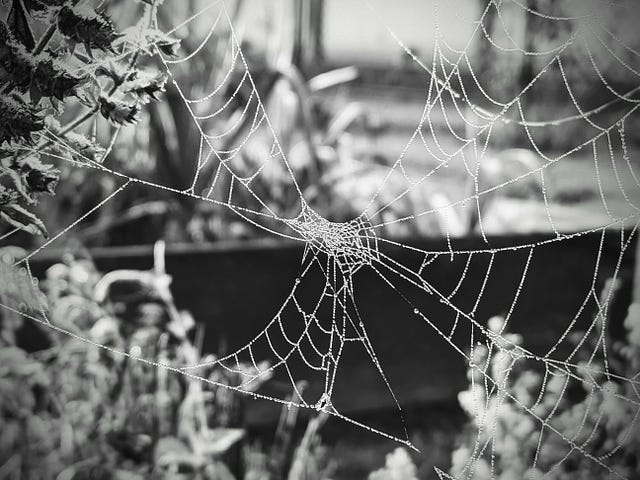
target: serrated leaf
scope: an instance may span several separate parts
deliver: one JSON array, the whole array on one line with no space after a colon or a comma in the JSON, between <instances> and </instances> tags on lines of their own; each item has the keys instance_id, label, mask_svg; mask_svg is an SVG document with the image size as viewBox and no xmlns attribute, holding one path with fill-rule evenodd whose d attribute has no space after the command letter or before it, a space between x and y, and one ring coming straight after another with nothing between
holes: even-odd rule
<instances>
[{"instance_id":1,"label":"serrated leaf","mask_svg":"<svg viewBox=\"0 0 640 480\"><path fill-rule=\"evenodd\" d=\"M31 156L21 159L18 165L19 171L31 192L36 193L47 193L53 195L55 192L55 188L59 180L59 171L51 165L44 164L36 157Z\"/></svg>"},{"instance_id":2,"label":"serrated leaf","mask_svg":"<svg viewBox=\"0 0 640 480\"><path fill-rule=\"evenodd\" d=\"M12 33L18 41L20 41L27 49L32 50L35 46L35 41L29 24L20 0L13 0L11 8L7 19L8 25Z\"/></svg>"},{"instance_id":3,"label":"serrated leaf","mask_svg":"<svg viewBox=\"0 0 640 480\"><path fill-rule=\"evenodd\" d=\"M75 7L65 5L60 9L57 20L59 32L74 42L85 44L88 53L91 57L91 49L94 48L106 51L113 51L113 42L121 36L115 30L113 23L106 15L97 13L87 8Z\"/></svg>"},{"instance_id":4,"label":"serrated leaf","mask_svg":"<svg viewBox=\"0 0 640 480\"><path fill-rule=\"evenodd\" d=\"M24 90L30 85L32 72L35 68L35 61L33 56L22 43L18 42L4 23L0 22L0 70L5 81L10 82L10 87L8 91L15 87Z\"/></svg>"},{"instance_id":5,"label":"serrated leaf","mask_svg":"<svg viewBox=\"0 0 640 480\"><path fill-rule=\"evenodd\" d=\"M133 94L143 103L147 103L151 100L158 100L158 96L165 91L165 86L167 79L167 74L152 75L148 74L144 74L134 79L126 82L121 87L122 92Z\"/></svg>"},{"instance_id":6,"label":"serrated leaf","mask_svg":"<svg viewBox=\"0 0 640 480\"><path fill-rule=\"evenodd\" d=\"M35 203L35 198L28 189L28 186L21 175L12 168L5 168L3 167L0 171L3 175L7 175L11 178L15 192L19 194L22 200L28 204L32 204Z\"/></svg>"},{"instance_id":7,"label":"serrated leaf","mask_svg":"<svg viewBox=\"0 0 640 480\"><path fill-rule=\"evenodd\" d=\"M48 233L44 224L36 215L30 212L23 207L16 203L12 203L0 206L0 218L16 228L19 228L34 234L38 233L42 235L46 238L48 237Z\"/></svg>"},{"instance_id":8,"label":"serrated leaf","mask_svg":"<svg viewBox=\"0 0 640 480\"><path fill-rule=\"evenodd\" d=\"M137 116L139 109L138 105L134 104L128 104L122 101L106 97L102 95L98 98L100 106L100 112L102 116L117 125L123 125L129 123L136 123L138 119Z\"/></svg>"},{"instance_id":9,"label":"serrated leaf","mask_svg":"<svg viewBox=\"0 0 640 480\"><path fill-rule=\"evenodd\" d=\"M76 89L89 78L85 76L77 76L73 74L61 63L53 59L48 54L44 54L38 57L38 62L32 75L31 88L32 99L37 103L37 99L33 97L34 93L40 96L53 97L62 101L65 97L75 93Z\"/></svg>"},{"instance_id":10,"label":"serrated leaf","mask_svg":"<svg viewBox=\"0 0 640 480\"><path fill-rule=\"evenodd\" d=\"M31 141L31 133L40 130L44 127L43 119L36 110L31 107L18 96L12 96L10 97L0 97L0 117L3 121L0 124L0 144L6 141L17 140L21 140Z\"/></svg>"}]
</instances>

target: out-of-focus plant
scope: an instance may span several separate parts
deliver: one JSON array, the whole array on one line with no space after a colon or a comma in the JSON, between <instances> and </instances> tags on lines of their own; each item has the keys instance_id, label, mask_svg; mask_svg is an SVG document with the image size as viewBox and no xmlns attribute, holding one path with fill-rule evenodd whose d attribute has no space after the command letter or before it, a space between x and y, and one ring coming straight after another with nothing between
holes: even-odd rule
<instances>
[{"instance_id":1,"label":"out-of-focus plant","mask_svg":"<svg viewBox=\"0 0 640 480\"><path fill-rule=\"evenodd\" d=\"M155 100L163 92L166 78L153 68L142 68L142 58L154 53L156 47L167 54L174 53L179 41L159 32L155 26L159 1L146 1L138 5L132 18L138 22L119 33L104 7L96 8L79 1L10 0L6 19L0 23L0 114L3 120L0 135L0 217L4 223L1 231L6 232L6 223L15 228L47 236L47 229L33 210L41 194L54 194L58 180L67 181L67 162L84 164L104 161L121 127L135 122L143 105ZM100 143L96 135L99 118L112 125L106 146ZM88 131L81 131L82 126L91 123L94 127ZM56 223L53 215L48 215L47 222ZM62 160L56 167L52 163L54 159Z\"/></svg>"},{"instance_id":2,"label":"out-of-focus plant","mask_svg":"<svg viewBox=\"0 0 640 480\"><path fill-rule=\"evenodd\" d=\"M293 436L298 409L283 408L283 420L277 430L269 461L258 461L267 456L254 448L244 452L240 445L248 440L244 425L243 404L237 392L161 369L157 364L177 369L188 365L213 363L214 356L201 354L197 345L202 332L188 313L176 309L169 286L171 280L164 270L163 244L157 244L153 271L120 270L101 275L89 259L68 257L48 269L43 288L47 296L37 295L37 284L24 291L3 287L0 292L3 305L16 305L15 314L3 309L0 325L0 425L3 433L0 443L0 472L7 478L77 480L85 478L125 479L234 479L245 470L247 478L324 479L319 430L326 418L321 415L311 419L307 431L297 448ZM242 382L241 375L214 366L198 369L198 374L220 384L236 385ZM32 326L48 342L48 347L31 353L20 345L20 329ZM2 250L2 271L11 273L18 286L25 286L26 274L10 267L20 253L16 248ZM51 324L87 341L82 341L19 316L18 310L33 316L45 313ZM254 389L269 379L263 375L260 382L251 383ZM241 365L245 372L254 372L252 365Z\"/></svg>"},{"instance_id":3,"label":"out-of-focus plant","mask_svg":"<svg viewBox=\"0 0 640 480\"><path fill-rule=\"evenodd\" d=\"M625 478L635 478L639 475L640 430L637 423L637 406L623 399L637 397L634 382L619 379L634 377L640 365L640 319L638 302L630 306L625 322L626 340L607 346L610 377L604 372L595 372L588 367L594 358L576 358L582 368L575 370L582 380L569 387L570 378L561 372L544 374L514 361L522 339L520 335L503 333L503 318L493 317L487 325L495 335L502 334L504 341L498 339L498 348L489 356L488 348L480 346L476 349L472 361L476 367L469 370L470 389L459 394L459 401L470 417L471 422L452 458L451 476L439 471L441 478L471 478L480 480L492 478L555 479L573 479L594 478L594 471L600 467L584 454L576 451L567 441L566 437L593 458L600 459ZM591 345L593 352L598 350L598 340L576 331L572 336L573 343L584 342ZM552 432L541 434L539 422L522 405L547 422L550 428L564 433L565 439ZM488 367L490 397L488 397L479 370ZM602 293L601 306L616 286L610 281ZM605 319L600 317L597 322L601 327ZM595 381L601 388L593 388Z\"/></svg>"},{"instance_id":4,"label":"out-of-focus plant","mask_svg":"<svg viewBox=\"0 0 640 480\"><path fill-rule=\"evenodd\" d=\"M404 448L398 447L395 451L386 455L384 467L369 473L368 480L417 480L417 468Z\"/></svg>"},{"instance_id":5,"label":"out-of-focus plant","mask_svg":"<svg viewBox=\"0 0 640 480\"><path fill-rule=\"evenodd\" d=\"M176 310L169 289L169 278L162 269L162 262L157 255L156 269L150 272L118 271L102 277L88 260L70 258L49 268L45 285L50 320L55 326L87 340L83 342L45 327L41 329L50 341L47 349L28 353L15 343L3 345L2 405L3 443L0 451L1 467L9 478L67 478L161 478L184 465L190 466L196 478L215 478L205 471L225 472L229 470L220 460L242 437L245 432L236 425L214 425L206 413L214 411L223 419L225 410L238 409L237 400L222 404L216 398L215 391L150 364L136 361L135 357L176 367L202 359L187 335L194 325L188 313ZM2 327L16 329L16 323L7 324L3 314ZM126 352L129 357L116 354L111 349ZM2 335L5 343L16 335ZM215 374L204 370L204 377Z\"/></svg>"}]
</instances>

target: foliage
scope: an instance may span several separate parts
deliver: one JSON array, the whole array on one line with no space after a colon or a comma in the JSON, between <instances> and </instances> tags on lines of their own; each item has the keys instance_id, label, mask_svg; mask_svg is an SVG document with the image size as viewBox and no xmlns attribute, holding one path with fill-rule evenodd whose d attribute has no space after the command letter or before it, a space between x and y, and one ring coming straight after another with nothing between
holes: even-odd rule
<instances>
[{"instance_id":1,"label":"foliage","mask_svg":"<svg viewBox=\"0 0 640 480\"><path fill-rule=\"evenodd\" d=\"M175 309L169 288L170 278L161 270L159 256L154 271L123 270L101 275L88 259L69 257L48 269L43 287L47 298L31 297L4 287L0 292L3 304L31 303L19 310L35 313L48 305L48 320L77 339L41 325L35 333L48 339L48 348L31 353L20 347L17 332L24 327L34 328L32 319L24 325L19 315L4 310L0 325L0 423L3 434L0 443L0 470L7 478L60 479L102 478L109 479L234 479L243 469L237 459L248 439L242 424L242 404L237 393L136 360L142 358L174 368L210 361L215 357L201 355L190 339L198 328L189 314ZM324 419L312 419L294 457L293 444L274 443L274 448L283 451L282 459L275 463L256 461L263 453L255 448L245 451L247 478L262 479L283 478L272 473L305 468L305 474L288 475L292 479L320 480L322 469L311 475L307 466L317 465L318 431ZM197 374L221 384L238 384L237 375L218 367L202 367ZM276 438L291 438L296 417L285 407L282 414L290 419L280 426ZM2 268L5 273L15 258L7 258ZM3 257L19 255L19 251L5 251ZM18 279L26 276L17 270L13 275ZM244 365L246 372L255 367Z\"/></svg>"},{"instance_id":2,"label":"foliage","mask_svg":"<svg viewBox=\"0 0 640 480\"><path fill-rule=\"evenodd\" d=\"M502 334L505 340L489 359L488 348L478 346L472 360L476 367L469 370L470 389L459 394L460 403L469 416L471 423L458 448L453 452L451 474L456 478L471 478L480 480L492 478L555 479L561 480L593 478L593 472L600 468L587 455L603 460L623 478L636 478L639 474L640 431L637 427L636 406L623 399L635 397L635 385L623 378L633 378L640 366L640 305L633 303L630 307L624 325L626 329L626 341L607 346L611 376L607 379L604 372L599 373L587 368L596 360L587 358L577 359L582 367L576 370L582 381L574 385L573 400L570 394L569 377L561 372L545 374L513 362L522 339L518 334ZM541 435L539 423L521 405L532 410L539 418L547 419L550 429L556 429L587 453L576 452L566 440L548 430ZM490 380L488 393L495 384L500 390L487 396L479 370L487 366ZM502 332L504 320L495 316L488 324L493 333ZM606 299L610 290L617 287L610 281L603 291L600 306ZM578 332L574 337L574 343L585 342L585 334ZM586 337L594 351L598 350L597 340ZM441 478L452 478L441 472ZM594 381L602 388L593 388ZM601 325L605 320L601 318L597 321Z\"/></svg>"},{"instance_id":3,"label":"foliage","mask_svg":"<svg viewBox=\"0 0 640 480\"><path fill-rule=\"evenodd\" d=\"M400 447L399 447L391 453L386 455L384 467L369 474L368 480L417 480L417 469L406 450Z\"/></svg>"},{"instance_id":4,"label":"foliage","mask_svg":"<svg viewBox=\"0 0 640 480\"><path fill-rule=\"evenodd\" d=\"M94 135L86 136L76 132L77 128L91 119L96 125L98 114L118 126L135 122L141 106L160 97L167 78L155 72L142 69L139 61L142 54L152 54L155 41L165 50L175 54L179 42L152 27L157 8L156 1L148 2L136 28L120 34L106 13L75 1L12 0L6 21L0 21L0 116L4 119L0 131L0 216L3 221L16 228L47 236L47 229L32 211L42 193L53 195L61 172L49 163L51 156L79 161L78 151L73 151L80 142L79 154L103 152L103 156L89 155L89 161L100 161L107 153L97 142ZM77 43L84 45L84 55L75 48ZM36 44L34 32L41 32ZM75 118L60 126L72 114ZM50 148L55 137L56 145Z\"/></svg>"}]
</instances>

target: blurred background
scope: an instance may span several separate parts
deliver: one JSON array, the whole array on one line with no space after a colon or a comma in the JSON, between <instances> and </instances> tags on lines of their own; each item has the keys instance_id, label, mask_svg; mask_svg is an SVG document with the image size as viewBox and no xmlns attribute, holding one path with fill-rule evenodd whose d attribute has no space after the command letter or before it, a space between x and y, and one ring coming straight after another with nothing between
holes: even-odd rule
<instances>
[{"instance_id":1,"label":"blurred background","mask_svg":"<svg viewBox=\"0 0 640 480\"><path fill-rule=\"evenodd\" d=\"M421 184L380 214L383 235L432 237L478 233L476 201L460 202L474 194L473 174L478 163L479 192L540 167L547 159L569 152L603 126L614 123L632 108L637 76L637 38L633 33L636 7L631 4L609 9L596 2L532 2L487 9L481 31L474 31L485 4L474 0L426 1L399 8L386 2L278 1L268 3L247 0L226 3L237 37L275 133L308 202L326 219L342 221L387 204L416 180L435 168ZM171 66L174 77L187 99L207 95L221 82L222 90L198 106L196 114L224 109L197 127L170 82L162 102L152 103L139 112L139 122L122 130L108 161L110 168L179 190L190 187L198 165L200 127L220 152L242 145L232 167L245 172L264 161L272 142L263 125L245 142L255 110L248 80L237 86L245 71L240 61L232 65L228 24L224 18L209 32L219 10L214 7L174 33L182 42L181 57L201 47L187 62ZM618 184L631 201L638 199L632 172L621 171L617 180L604 146L595 168L592 149L584 147L545 169L546 199L553 222L549 221L537 173L482 197L480 209L486 233L546 231L574 231L601 224L607 215L599 189L615 217L632 211ZM86 246L145 244L158 240L195 243L267 236L225 208L137 184L98 210L60 241L77 238ZM62 164L62 176L56 197L42 206L50 231L59 231L117 188L118 179ZM252 188L273 204L278 216L292 218L299 213L298 197L281 165L264 168ZM423 67L434 70L443 79L458 65L450 79L452 88L468 99L444 95L423 124L423 139L409 140L420 122L427 97L430 76ZM208 6L207 2L165 2L159 10L159 24L167 31ZM144 6L112 1L108 11L116 24L124 26ZM105 119L79 129L95 132L107 144L113 130ZM516 103L502 113L503 104L512 100L534 79L533 86L517 97L528 122L543 122L524 129ZM636 148L635 114L625 118L626 149ZM200 194L215 176L214 160L200 174L195 193ZM579 19L590 8L601 14L601 26L591 26ZM392 221L424 210L431 212L408 222ZM553 60L558 53L571 91L564 87L561 70ZM550 14L546 18L526 12L533 6ZM606 105L582 120L574 101L583 113ZM402 154L402 168L388 172ZM498 116L487 131L487 115ZM480 151L487 147L479 163L473 145ZM368 204L379 189L376 206ZM236 195L252 196L238 187ZM462 140L477 136L474 145ZM620 150L620 142L614 138L613 148ZM627 101L618 98L631 91ZM238 197L239 204L252 201ZM544 75L536 77L547 63Z\"/></svg>"}]
</instances>

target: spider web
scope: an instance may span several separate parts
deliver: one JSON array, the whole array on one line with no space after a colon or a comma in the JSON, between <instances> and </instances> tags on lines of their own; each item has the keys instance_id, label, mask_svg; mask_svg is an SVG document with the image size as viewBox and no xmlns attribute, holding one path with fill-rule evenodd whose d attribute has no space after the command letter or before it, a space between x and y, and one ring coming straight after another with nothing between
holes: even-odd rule
<instances>
[{"instance_id":1,"label":"spider web","mask_svg":"<svg viewBox=\"0 0 640 480\"><path fill-rule=\"evenodd\" d=\"M607 80L592 47L599 44L619 66L635 78L640 72L611 45L636 61L640 54L621 40L601 22L595 9L574 17L552 15L512 0L510 6L524 10L524 14L553 23L575 22L580 26L542 52L522 47L507 28L503 2L488 1L463 49L453 48L438 31L430 63L413 53L369 3L371 10L397 44L425 74L426 94L419 122L360 215L347 222L332 222L322 217L305 198L298 169L285 154L224 2L213 2L169 32L177 32L203 17L210 23L199 44L180 59L170 59L156 52L200 135L197 166L188 189L181 190L120 172L106 161L98 162L84 156L52 131L46 130L41 139L73 154L78 168L91 168L123 181L120 186L93 208L20 260L32 280L29 260L132 185L137 184L210 203L275 236L302 242L305 246L297 279L279 308L254 337L240 349L211 361L177 368L91 342L50 322L43 308L38 316L1 305L52 329L104 349L223 388L297 408L321 411L413 448L405 425L403 435L393 435L343 415L332 402L336 377L346 349L360 348L366 353L402 416L402 410L366 330L367 319L360 314L355 292L360 270L372 271L384 284L406 302L418 322L424 322L475 371L485 393L484 405L475 404L479 416L491 398L507 399L537 423L539 434L557 436L566 447L566 454L553 469L572 455L580 455L617 478L626 478L608 464L608 455L596 457L589 452L589 440L578 444L577 433L553 425L553 414L572 383L587 385L590 396L606 390L605 381L613 379L630 387L633 394L611 394L637 412L628 432L636 427L640 403L637 375L627 379L610 371L607 348L609 295L599 299L596 288L605 236L619 236L619 257L612 277L619 277L621 262L638 227L638 208L623 181L627 174L640 189L624 130L640 104L634 97L640 86L621 93ZM560 338L544 353L534 352L517 343L506 333L524 289L534 254L546 246L596 232L601 234L590 287ZM486 234L482 201L493 194L533 179L539 189L551 237L540 242L492 247ZM576 155L590 155L600 203L607 219L599 225L568 233L558 229L544 179L548 170ZM430 251L382 235L392 225L419 221L430 216L450 216L470 203L487 248L470 250L455 249L455 237L445 228L447 249ZM492 97L475 76L471 47L481 37L500 53L540 58L546 62L521 91L505 102ZM542 163L492 186L484 186L480 165L489 159L493 134L502 124L521 129ZM521 276L510 297L510 306L500 330L490 329L475 316L496 262L505 257L521 260ZM464 171L473 191L443 205L401 215L393 208L418 189L427 188L431 179L450 166ZM538 395L541 399L552 376L564 382L555 407L547 417L537 414L536 404L525 404L507 389L506 380L516 365L526 361L539 365L546 373ZM205 52L206 45L219 29L227 32L225 61L209 90L191 99L181 88L178 69ZM552 71L560 74L560 86L576 111L553 119L529 119L523 98ZM566 73L564 54L578 48L589 60L587 68L615 98L592 109L583 108ZM549 157L536 139L538 131L579 122L587 133L566 151ZM456 296L466 280L470 265L481 257L486 269L474 306L460 305ZM254 392L251 385L276 372L284 372L296 394L297 400ZM457 276L455 288L446 292L428 272L433 264L463 258L464 268ZM497 382L487 365L474 364L477 345L486 345L491 355L504 355L508 359L505 380ZM281 212L273 190L267 188L283 177L295 198L292 216ZM472 478L475 461L487 455L493 460L496 436L493 431L484 442L479 435L465 475ZM625 208L614 208L603 186L601 173L606 164L611 167ZM582 341L567 353L567 341L590 305L595 307L598 315L590 321ZM240 375L242 382L236 385L217 383L200 372L215 366ZM300 293L309 277L320 274L324 284L311 303ZM504 31L504 39L496 40L483 22L493 9ZM420 170L408 164L407 151L418 145L429 160ZM446 307L447 317L434 318L421 299L425 297ZM324 387L310 394L298 388L300 380L315 380ZM391 256L389 247L409 252L413 261L404 263ZM237 114L221 120L239 97L245 105ZM462 340L457 333L464 324L471 334ZM588 362L577 361L578 353L587 355ZM389 188L399 180L403 187L399 190ZM531 466L536 467L540 444ZM586 427L586 414L577 431ZM51 151L63 162L70 159ZM623 437L611 450L619 450Z\"/></svg>"}]
</instances>

